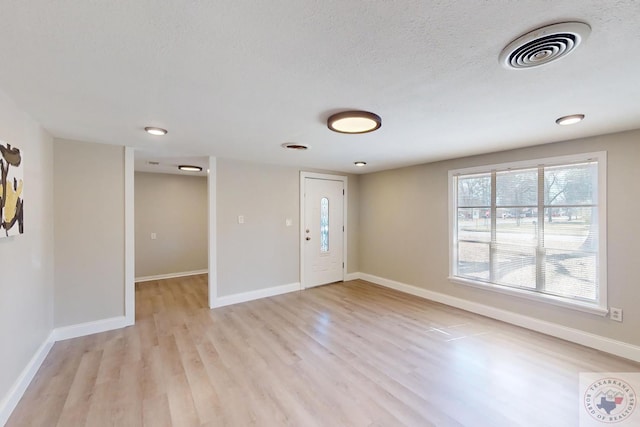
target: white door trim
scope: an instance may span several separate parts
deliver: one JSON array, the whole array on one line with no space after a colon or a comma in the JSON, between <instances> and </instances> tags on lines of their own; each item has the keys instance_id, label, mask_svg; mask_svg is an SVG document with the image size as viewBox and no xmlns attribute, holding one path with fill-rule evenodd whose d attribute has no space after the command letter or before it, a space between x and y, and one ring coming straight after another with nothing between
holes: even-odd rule
<instances>
[{"instance_id":1,"label":"white door trim","mask_svg":"<svg viewBox=\"0 0 640 427\"><path fill-rule=\"evenodd\" d=\"M343 233L343 261L344 265L342 279L344 281L348 266L347 261L347 255L348 215L348 176L300 171L300 235L299 242L300 264L300 283L302 289L306 289L306 285L304 281L305 266L304 247L303 243L305 236L305 226L304 222L305 214L305 179L310 178L337 181L342 181L344 190L343 213L344 232Z\"/></svg>"},{"instance_id":2,"label":"white door trim","mask_svg":"<svg viewBox=\"0 0 640 427\"><path fill-rule=\"evenodd\" d=\"M208 159L209 168L208 166L208 304L211 309L217 306L218 293L217 280L217 158L211 155Z\"/></svg>"},{"instance_id":3,"label":"white door trim","mask_svg":"<svg viewBox=\"0 0 640 427\"><path fill-rule=\"evenodd\" d=\"M124 262L125 304L125 312L126 326L135 324L135 220L134 174L135 164L134 155L135 149L131 147L124 147L124 154L124 231L125 245L124 252L125 258Z\"/></svg>"}]
</instances>

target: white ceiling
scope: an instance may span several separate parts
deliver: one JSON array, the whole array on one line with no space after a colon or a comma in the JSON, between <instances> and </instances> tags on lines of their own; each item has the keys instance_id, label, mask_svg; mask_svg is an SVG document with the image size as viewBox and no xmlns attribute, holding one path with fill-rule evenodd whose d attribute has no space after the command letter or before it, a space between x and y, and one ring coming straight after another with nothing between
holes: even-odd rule
<instances>
[{"instance_id":1,"label":"white ceiling","mask_svg":"<svg viewBox=\"0 0 640 427\"><path fill-rule=\"evenodd\" d=\"M0 9L0 87L56 137L132 146L138 150L137 159L214 156L321 169L360 173L455 157L589 136L640 127L640 2L606 0L465 1L383 0L179 1L175 0L91 1L3 0ZM521 34L547 24L572 20L587 22L592 28L591 36L574 53L555 63L531 70L509 71L500 66L497 59L503 47ZM325 126L328 114L345 109L366 109L382 116L383 127L373 134L347 135L331 133ZM576 126L560 127L553 122L558 116L583 112L587 118ZM159 126L170 130L165 137L153 137L142 131L145 126ZM285 151L280 146L287 141L311 146L306 152ZM358 159L369 163L363 170L352 165Z\"/></svg>"}]
</instances>

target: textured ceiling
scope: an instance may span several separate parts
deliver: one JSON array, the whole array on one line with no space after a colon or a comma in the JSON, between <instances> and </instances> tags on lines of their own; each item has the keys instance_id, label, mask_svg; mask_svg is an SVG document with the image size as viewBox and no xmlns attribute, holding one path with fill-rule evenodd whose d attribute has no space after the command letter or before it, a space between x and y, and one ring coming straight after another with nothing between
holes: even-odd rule
<instances>
[{"instance_id":1,"label":"textured ceiling","mask_svg":"<svg viewBox=\"0 0 640 427\"><path fill-rule=\"evenodd\" d=\"M56 137L136 147L138 159L213 156L358 173L599 134L640 127L640 2L603 0L468 1L382 0L196 1L140 0L133 1L3 0L0 9L0 87ZM587 22L592 28L591 36L574 53L555 63L531 70L509 71L499 65L498 56L503 47L519 35L546 24L572 20ZM328 114L344 109L366 109L382 115L383 127L373 134L345 135L329 132L325 123ZM588 117L578 125L562 128L553 122L558 116L582 112ZM160 126L170 130L165 137L153 137L142 132L143 126ZM280 146L287 141L311 146L306 152L285 151ZM352 165L358 159L369 163L363 171Z\"/></svg>"}]
</instances>

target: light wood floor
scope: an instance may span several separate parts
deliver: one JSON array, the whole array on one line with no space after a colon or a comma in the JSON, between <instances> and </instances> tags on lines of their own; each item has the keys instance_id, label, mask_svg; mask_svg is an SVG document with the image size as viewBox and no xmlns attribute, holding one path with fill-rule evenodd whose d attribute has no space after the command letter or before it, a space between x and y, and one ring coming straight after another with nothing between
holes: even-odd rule
<instances>
[{"instance_id":1,"label":"light wood floor","mask_svg":"<svg viewBox=\"0 0 640 427\"><path fill-rule=\"evenodd\" d=\"M132 327L56 343L10 419L7 426L252 426L501 426L578 426L578 373L582 371L640 371L640 365L610 355L360 281L336 284L213 310L206 309L206 276L141 283L136 290L137 322Z\"/></svg>"}]
</instances>

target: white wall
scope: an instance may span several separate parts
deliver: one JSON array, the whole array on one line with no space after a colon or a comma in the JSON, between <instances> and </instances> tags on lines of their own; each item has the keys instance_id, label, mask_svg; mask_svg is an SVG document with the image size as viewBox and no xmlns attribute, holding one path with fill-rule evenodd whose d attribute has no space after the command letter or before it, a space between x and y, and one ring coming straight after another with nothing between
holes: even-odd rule
<instances>
[{"instance_id":1,"label":"white wall","mask_svg":"<svg viewBox=\"0 0 640 427\"><path fill-rule=\"evenodd\" d=\"M221 297L278 286L299 283L299 224L300 197L299 192L300 170L295 168L252 163L226 159L217 159L217 295ZM357 220L358 216L358 177L350 174L348 193L348 251L347 258L348 272L358 272ZM293 220L291 227L284 225L287 217ZM245 224L238 224L239 215L244 216Z\"/></svg>"},{"instance_id":2,"label":"white wall","mask_svg":"<svg viewBox=\"0 0 640 427\"><path fill-rule=\"evenodd\" d=\"M125 273L124 268L125 257L124 250L125 235L124 226L125 205L124 190L124 147L118 146L54 139L54 157L55 279L54 326L60 327L124 316Z\"/></svg>"},{"instance_id":3,"label":"white wall","mask_svg":"<svg viewBox=\"0 0 640 427\"><path fill-rule=\"evenodd\" d=\"M640 167L640 131L627 132L434 163L360 176L360 228L359 239L361 272L538 319L640 346L640 307L640 287L637 283L640 272ZM455 284L448 282L448 170L466 167L595 151L607 151L608 155L608 301L610 306L624 308L624 323L618 323L597 315L593 315Z\"/></svg>"},{"instance_id":4,"label":"white wall","mask_svg":"<svg viewBox=\"0 0 640 427\"><path fill-rule=\"evenodd\" d=\"M0 91L0 140L21 149L23 157L24 179L24 234L0 240L0 423L1 425L8 393L39 348L47 339L53 327L53 259L53 200L52 139L43 128L15 105L4 93Z\"/></svg>"},{"instance_id":5,"label":"white wall","mask_svg":"<svg viewBox=\"0 0 640 427\"><path fill-rule=\"evenodd\" d=\"M207 177L135 172L135 274L136 278L203 270L207 270L208 236L207 211L208 210ZM156 239L151 239L151 233L155 233Z\"/></svg>"},{"instance_id":6,"label":"white wall","mask_svg":"<svg viewBox=\"0 0 640 427\"><path fill-rule=\"evenodd\" d=\"M217 267L218 271L217 296L225 296L299 282L299 245L298 241L299 225L299 172L296 168L264 165L224 159L217 159ZM289 228L285 224L286 218L291 218L294 222ZM244 216L245 224L238 224L238 215Z\"/></svg>"}]
</instances>

